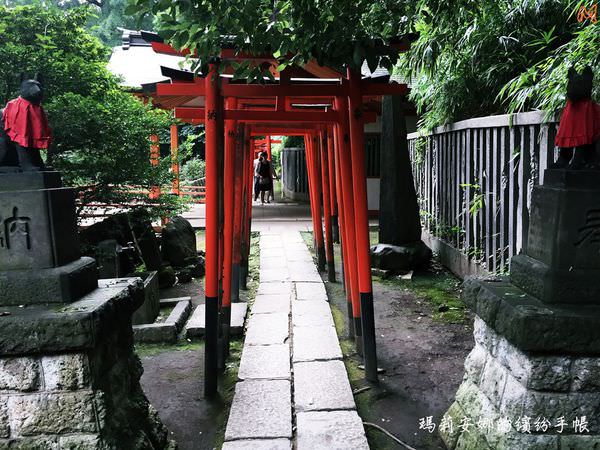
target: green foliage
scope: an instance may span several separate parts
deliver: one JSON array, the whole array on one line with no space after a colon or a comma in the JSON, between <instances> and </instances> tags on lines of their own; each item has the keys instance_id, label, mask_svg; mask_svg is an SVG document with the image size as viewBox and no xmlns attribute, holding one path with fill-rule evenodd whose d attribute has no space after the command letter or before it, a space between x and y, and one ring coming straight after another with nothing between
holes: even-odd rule
<instances>
[{"instance_id":1,"label":"green foliage","mask_svg":"<svg viewBox=\"0 0 600 450\"><path fill-rule=\"evenodd\" d=\"M305 144L304 139L304 137L300 136L287 136L282 138L282 142L283 148L304 148Z\"/></svg>"},{"instance_id":2,"label":"green foliage","mask_svg":"<svg viewBox=\"0 0 600 450\"><path fill-rule=\"evenodd\" d=\"M413 80L411 96L422 115L421 125L427 128L467 118L532 108L557 109L564 100L567 68L571 65L591 64L598 70L600 27L588 23L578 24L575 14L582 1L564 0L509 0L491 1L465 0L450 2L422 0L417 2L414 14L414 26L420 37L413 45L409 53L402 56L397 70Z\"/></svg>"},{"instance_id":3,"label":"green foliage","mask_svg":"<svg viewBox=\"0 0 600 450\"><path fill-rule=\"evenodd\" d=\"M165 113L151 110L131 95L120 90L117 80L106 68L107 49L83 28L90 16L90 8L77 8L65 10L49 7L24 6L13 8L0 7L0 34L4 39L0 49L0 90L0 98L7 100L18 95L19 72L42 72L45 80L46 94L45 106L54 135L54 141L48 155L54 165L61 171L67 184L82 188L84 203L99 202L124 204L132 201L147 202L149 198L142 191L132 195L121 188L130 184L144 189L169 182L169 161L162 161L155 169L149 165L149 135L167 127L171 120ZM165 214L172 209L178 208L178 200L166 195L160 197L148 210L154 215Z\"/></svg>"},{"instance_id":4,"label":"green foliage","mask_svg":"<svg viewBox=\"0 0 600 450\"><path fill-rule=\"evenodd\" d=\"M238 51L274 55L282 68L290 64L301 64L313 59L324 65L339 67L347 64L358 70L365 59L373 70L379 65L391 68L398 57L384 45L405 31L404 3L381 0L356 0L351 2L339 0L284 0L275 2L271 0L197 0L172 2L163 0L130 0L129 12L140 16L155 15L158 32L178 49L197 50L200 57L199 65L204 66L213 56L218 56L224 43L231 45ZM233 63L237 77L262 78L265 66L245 63Z\"/></svg>"},{"instance_id":5,"label":"green foliage","mask_svg":"<svg viewBox=\"0 0 600 450\"><path fill-rule=\"evenodd\" d=\"M544 110L550 115L564 105L568 70L571 65L580 70L588 64L594 71L595 79L593 95L596 99L600 98L600 25L584 21L583 25L574 26L572 39L548 53L546 57L530 67L524 72L510 80L499 93L499 98L509 100L509 112L517 112L534 108ZM574 14L583 5L589 6L589 1L570 1L567 10ZM547 48L550 37L546 35L538 43L534 43L535 47L543 49ZM569 20L575 21L572 15Z\"/></svg>"},{"instance_id":6,"label":"green foliage","mask_svg":"<svg viewBox=\"0 0 600 450\"><path fill-rule=\"evenodd\" d=\"M83 5L87 5L93 13L89 15L85 25L88 30L105 44L112 47L119 45L121 42L121 33L118 28L135 29L153 29L152 18L146 18L139 23L135 18L125 14L125 10L129 0L4 0L4 4L8 7L34 5L40 8L46 8L50 7L68 10L81 7Z\"/></svg>"},{"instance_id":7,"label":"green foliage","mask_svg":"<svg viewBox=\"0 0 600 450\"><path fill-rule=\"evenodd\" d=\"M180 177L182 181L190 183L201 179L205 177L205 161L198 157L193 157L186 162L181 168L180 173Z\"/></svg>"}]
</instances>

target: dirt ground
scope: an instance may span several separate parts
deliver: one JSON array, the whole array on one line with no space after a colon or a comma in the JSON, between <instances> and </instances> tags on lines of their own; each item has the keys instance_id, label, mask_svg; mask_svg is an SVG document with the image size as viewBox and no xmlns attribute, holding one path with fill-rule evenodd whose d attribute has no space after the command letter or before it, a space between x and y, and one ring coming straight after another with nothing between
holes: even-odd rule
<instances>
[{"instance_id":1,"label":"dirt ground","mask_svg":"<svg viewBox=\"0 0 600 450\"><path fill-rule=\"evenodd\" d=\"M378 366L386 371L380 377L380 384L355 395L358 409L363 421L377 424L416 449L445 449L436 431L432 434L419 428L419 419L433 415L433 421L439 424L441 417L451 404L463 376L463 363L474 344L472 334L472 322L469 311L454 311L454 306L446 313L438 313L441 305L460 305L460 281L434 263L431 268L414 274L413 281L385 280L374 277L374 302L377 339ZM340 283L326 283L327 289L346 360L346 365L354 390L370 385L363 380L364 372L358 367L363 362L355 352L353 342L347 339L347 302ZM403 448L374 428L366 427L370 445L373 450ZM337 281L341 280L338 263Z\"/></svg>"}]
</instances>

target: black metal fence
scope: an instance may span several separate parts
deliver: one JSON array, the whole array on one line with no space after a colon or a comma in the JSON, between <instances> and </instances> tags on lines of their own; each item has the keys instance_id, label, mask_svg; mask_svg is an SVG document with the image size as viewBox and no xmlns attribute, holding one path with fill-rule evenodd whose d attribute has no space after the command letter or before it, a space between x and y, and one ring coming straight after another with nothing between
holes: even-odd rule
<instances>
[{"instance_id":1,"label":"black metal fence","mask_svg":"<svg viewBox=\"0 0 600 450\"><path fill-rule=\"evenodd\" d=\"M429 234L441 239L462 253L465 257L477 262L490 272L507 272L510 258L519 252L527 241L532 186L543 181L544 170L554 161L555 153L554 143L557 127L557 122L544 122L544 112L529 112L518 114L486 117L466 120L438 128L428 135L408 134L409 146L424 228Z\"/></svg>"}]
</instances>

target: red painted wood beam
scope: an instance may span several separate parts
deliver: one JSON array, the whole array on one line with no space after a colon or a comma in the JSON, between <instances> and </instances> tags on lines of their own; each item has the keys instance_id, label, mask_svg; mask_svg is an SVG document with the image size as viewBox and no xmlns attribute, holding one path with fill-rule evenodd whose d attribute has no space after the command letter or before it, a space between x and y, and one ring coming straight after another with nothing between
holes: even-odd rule
<instances>
[{"instance_id":1,"label":"red painted wood beam","mask_svg":"<svg viewBox=\"0 0 600 450\"><path fill-rule=\"evenodd\" d=\"M350 136L348 118L348 103L346 97L336 99L336 109L343 111L341 123L336 128L336 141L338 145L337 149L340 174L340 188L343 199L343 209L344 217L342 222L343 228L343 238L346 242L345 246L346 252L345 269L348 275L347 293L349 290L352 307L352 325L354 332L357 351L362 355L362 330L360 304L357 267L357 263L354 200L352 170L350 155Z\"/></svg>"},{"instance_id":2,"label":"red painted wood beam","mask_svg":"<svg viewBox=\"0 0 600 450\"><path fill-rule=\"evenodd\" d=\"M334 142L333 131L333 127L328 127L326 137L328 168L329 187L331 211L332 231L332 238L334 243L339 243L339 235L338 212L336 191L335 172Z\"/></svg>"},{"instance_id":3,"label":"red painted wood beam","mask_svg":"<svg viewBox=\"0 0 600 450\"><path fill-rule=\"evenodd\" d=\"M361 314L365 369L365 377L372 382L378 382L373 299L370 260L370 244L365 167L364 124L362 117L362 105L360 73L348 69L348 76L350 83L349 110L350 142L355 213L354 215L355 227Z\"/></svg>"},{"instance_id":4,"label":"red painted wood beam","mask_svg":"<svg viewBox=\"0 0 600 450\"><path fill-rule=\"evenodd\" d=\"M304 103L306 98L315 103L326 102L337 96L345 96L349 94L348 84L299 84L277 85L237 84L230 84L227 79L222 79L223 84L222 95L226 97L249 98L262 98L291 97L293 102ZM156 96L205 96L205 90L201 83L190 83L179 82L170 84L157 84ZM395 83L390 84L382 83L374 83L363 80L360 85L360 95L365 96L398 95L406 95L409 90L407 85Z\"/></svg>"},{"instance_id":5,"label":"red painted wood beam","mask_svg":"<svg viewBox=\"0 0 600 450\"><path fill-rule=\"evenodd\" d=\"M329 176L329 161L327 147L327 142L325 138L325 134L322 130L318 136L319 138L317 147L320 154L320 165L322 188L323 214L323 218L325 230L325 253L327 266L328 282L335 282L335 266L333 248L331 212L331 202Z\"/></svg>"},{"instance_id":6,"label":"red painted wood beam","mask_svg":"<svg viewBox=\"0 0 600 450\"><path fill-rule=\"evenodd\" d=\"M217 66L213 64L205 81L206 96L205 137L206 188L205 273L205 299L206 303L205 318L205 380L204 393L206 397L213 397L217 394L218 380L218 320L219 298L219 183L220 176L219 165L219 120L223 119L220 113L222 100L219 91Z\"/></svg>"},{"instance_id":7,"label":"red painted wood beam","mask_svg":"<svg viewBox=\"0 0 600 450\"><path fill-rule=\"evenodd\" d=\"M224 120L235 120L249 123L272 122L317 122L328 123L337 122L339 118L339 114L335 111L290 111L286 112L268 111L263 111L241 110L238 109L234 110L228 110L224 111ZM175 117L184 120L198 120L207 115L206 108L185 107L175 108Z\"/></svg>"},{"instance_id":8,"label":"red painted wood beam","mask_svg":"<svg viewBox=\"0 0 600 450\"><path fill-rule=\"evenodd\" d=\"M178 129L176 124L172 124L170 128L170 139L171 161L171 168L173 175L172 187L171 192L176 195L180 195L180 174L179 176L180 170L178 152L179 144Z\"/></svg>"}]
</instances>

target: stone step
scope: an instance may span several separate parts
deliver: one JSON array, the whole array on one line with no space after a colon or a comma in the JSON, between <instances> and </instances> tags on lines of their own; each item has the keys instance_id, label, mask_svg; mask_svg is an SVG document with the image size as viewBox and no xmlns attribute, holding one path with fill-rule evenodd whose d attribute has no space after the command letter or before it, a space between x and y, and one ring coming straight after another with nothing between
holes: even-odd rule
<instances>
[{"instance_id":1,"label":"stone step","mask_svg":"<svg viewBox=\"0 0 600 450\"><path fill-rule=\"evenodd\" d=\"M133 326L134 336L135 343L173 343L177 341L177 337L189 315L191 311L191 300L185 299L177 302L177 303L165 321L161 323L143 324Z\"/></svg>"},{"instance_id":2,"label":"stone step","mask_svg":"<svg viewBox=\"0 0 600 450\"><path fill-rule=\"evenodd\" d=\"M185 327L185 335L188 339L201 337L204 336L205 330L205 304L201 304L196 307ZM247 305L244 301L239 303L232 303L231 310L231 325L230 332L232 336L237 336L243 334L245 320L247 313Z\"/></svg>"},{"instance_id":3,"label":"stone step","mask_svg":"<svg viewBox=\"0 0 600 450\"><path fill-rule=\"evenodd\" d=\"M181 301L186 301L186 300L191 302L191 297L187 296L183 296L185 297L168 298L164 299L160 299L160 306L163 307L173 307L178 303Z\"/></svg>"}]
</instances>

